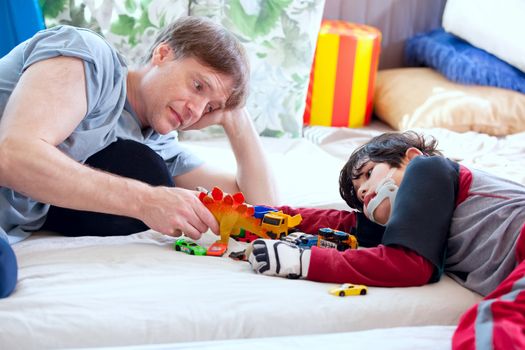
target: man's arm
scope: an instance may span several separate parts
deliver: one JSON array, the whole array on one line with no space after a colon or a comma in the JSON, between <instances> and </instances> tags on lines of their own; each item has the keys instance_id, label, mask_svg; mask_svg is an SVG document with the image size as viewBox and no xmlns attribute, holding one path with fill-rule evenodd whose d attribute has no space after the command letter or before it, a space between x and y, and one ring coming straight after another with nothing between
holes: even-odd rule
<instances>
[{"instance_id":1,"label":"man's arm","mask_svg":"<svg viewBox=\"0 0 525 350\"><path fill-rule=\"evenodd\" d=\"M222 112L222 120L217 122L222 124L229 140L237 162L237 174L234 175L206 165L197 168L185 174L176 177L175 182L179 186L190 189L200 186L210 189L216 186L228 193L243 192L247 203L274 205L278 204L278 193L275 180L262 147L260 139L245 108L236 110ZM192 127L198 128L210 123L211 118L202 117L205 124L200 126L197 124Z\"/></svg>"},{"instance_id":2,"label":"man's arm","mask_svg":"<svg viewBox=\"0 0 525 350\"><path fill-rule=\"evenodd\" d=\"M138 181L117 176L93 169L78 163L55 147L66 139L85 116L87 111L86 85L83 61L75 58L58 57L35 63L24 72L10 98L0 121L0 186L8 187L38 201L72 209L101 212L132 217L142 220L150 227L164 234L174 234L175 230L181 230L191 236L197 237L209 227L218 232L217 224L213 217L192 192L162 187L153 187Z\"/></svg>"}]
</instances>

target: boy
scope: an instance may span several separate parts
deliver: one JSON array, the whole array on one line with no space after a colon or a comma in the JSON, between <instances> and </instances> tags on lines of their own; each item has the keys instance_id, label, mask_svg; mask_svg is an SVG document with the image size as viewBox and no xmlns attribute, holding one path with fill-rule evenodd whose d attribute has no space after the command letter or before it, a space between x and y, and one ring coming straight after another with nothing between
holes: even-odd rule
<instances>
[{"instance_id":1,"label":"boy","mask_svg":"<svg viewBox=\"0 0 525 350\"><path fill-rule=\"evenodd\" d=\"M354 213L316 210L298 210L307 220L300 229L315 232L318 226L306 227L316 220L308 217L322 217L324 226L347 231L358 220L357 233L359 240L370 232L380 239L378 247L340 252L333 249L321 249L303 250L278 241L255 240L249 260L256 272L269 275L306 278L315 281L340 283L347 282L387 287L415 286L438 281L444 270L462 285L485 296L485 300L468 311L462 318L453 340L454 348L468 348L483 344L496 347L508 348L516 346L525 348L525 214L525 187L480 171L469 169L441 156L436 149L436 140L429 142L414 132L388 133L376 137L353 153L340 173L340 193L349 206L365 213L356 220ZM384 227L382 232L369 222L374 222Z\"/></svg>"}]
</instances>

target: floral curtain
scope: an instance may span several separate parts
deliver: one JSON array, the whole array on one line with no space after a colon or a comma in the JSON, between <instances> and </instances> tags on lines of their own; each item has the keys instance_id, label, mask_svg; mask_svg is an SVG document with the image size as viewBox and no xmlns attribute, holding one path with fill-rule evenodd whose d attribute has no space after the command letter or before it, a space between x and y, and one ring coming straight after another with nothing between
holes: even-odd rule
<instances>
[{"instance_id":1,"label":"floral curtain","mask_svg":"<svg viewBox=\"0 0 525 350\"><path fill-rule=\"evenodd\" d=\"M250 59L251 69L250 94L247 103L247 107L259 132L263 135L278 137L301 137L302 121L310 70L325 0L121 0L40 0L47 27L64 24L89 28L104 35L127 59L131 65L138 64L153 42L158 30L168 23L179 17L187 15L206 16L223 25L234 33L245 46ZM207 135L220 134L222 129L211 127L203 132Z\"/></svg>"}]
</instances>

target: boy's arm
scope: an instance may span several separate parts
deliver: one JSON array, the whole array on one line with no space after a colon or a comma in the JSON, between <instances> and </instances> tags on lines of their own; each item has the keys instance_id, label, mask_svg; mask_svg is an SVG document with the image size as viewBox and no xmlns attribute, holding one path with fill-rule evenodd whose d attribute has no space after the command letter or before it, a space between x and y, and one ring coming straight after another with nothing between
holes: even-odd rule
<instances>
[{"instance_id":1,"label":"boy's arm","mask_svg":"<svg viewBox=\"0 0 525 350\"><path fill-rule=\"evenodd\" d=\"M429 261L413 251L402 247L387 247L383 245L373 248L354 250L348 250L341 252L335 249L313 247L312 250L299 248L286 242L275 240L264 240L258 239L252 243L253 249L250 253L248 259L255 271L266 275L293 278L305 278L310 280L322 282L341 283L347 282L385 287L403 287L424 285L429 282L434 271L434 267Z\"/></svg>"},{"instance_id":2,"label":"boy's arm","mask_svg":"<svg viewBox=\"0 0 525 350\"><path fill-rule=\"evenodd\" d=\"M319 249L315 247L310 251L303 251L299 254L293 248L283 244L276 245L270 241L258 240L254 241L254 254L248 258L257 272L269 275L286 276L297 276L323 282L345 282L360 283L378 286L415 286L438 280L441 274L448 233L455 203L458 172L457 164L440 157L417 157L408 166L394 205L393 215L389 221L382 241L383 245L373 248L341 252L331 249ZM358 220L358 231L368 226L368 219ZM255 249L256 242L258 247L257 253Z\"/></svg>"},{"instance_id":3,"label":"boy's arm","mask_svg":"<svg viewBox=\"0 0 525 350\"><path fill-rule=\"evenodd\" d=\"M381 245L377 247L357 250L348 250L341 252L334 249L313 248L311 253L308 272L306 278L313 281L339 283L349 282L374 286L389 287L403 287L424 285L430 281L434 268L433 264L414 251L401 247L389 247Z\"/></svg>"},{"instance_id":4,"label":"boy's arm","mask_svg":"<svg viewBox=\"0 0 525 350\"><path fill-rule=\"evenodd\" d=\"M311 234L317 234L319 228L328 227L337 230L348 232L356 226L356 212L352 212L340 210L309 208L294 208L287 206L275 207L275 209L283 211L283 213L293 216L301 213L302 219L301 223L296 227L299 231Z\"/></svg>"},{"instance_id":5,"label":"boy's arm","mask_svg":"<svg viewBox=\"0 0 525 350\"><path fill-rule=\"evenodd\" d=\"M361 247L374 247L381 243L385 228L368 220L362 212L328 209L304 208L294 208L287 206L275 207L284 213L292 216L300 213L303 219L297 227L299 231L311 234L317 234L319 228L327 227L332 229L355 234ZM357 227L356 232L351 231Z\"/></svg>"},{"instance_id":6,"label":"boy's arm","mask_svg":"<svg viewBox=\"0 0 525 350\"><path fill-rule=\"evenodd\" d=\"M459 177L459 165L443 157L427 157L421 156L415 158L408 164L396 197L391 216L386 227L382 243L387 246L401 246L416 252L434 264L435 268L434 282L438 280L444 268L445 252L452 219L455 208Z\"/></svg>"}]
</instances>

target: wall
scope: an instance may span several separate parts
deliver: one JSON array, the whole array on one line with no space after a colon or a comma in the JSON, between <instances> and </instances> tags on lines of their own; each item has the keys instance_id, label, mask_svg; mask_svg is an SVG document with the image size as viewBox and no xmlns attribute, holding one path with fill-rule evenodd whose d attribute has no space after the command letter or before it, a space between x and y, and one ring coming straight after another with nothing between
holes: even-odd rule
<instances>
[{"instance_id":1,"label":"wall","mask_svg":"<svg viewBox=\"0 0 525 350\"><path fill-rule=\"evenodd\" d=\"M403 57L404 41L415 34L433 29L441 26L441 20L446 0L327 0L323 16L327 19L338 19L371 25L381 30L382 34L382 51L379 64L379 69L393 68L403 66Z\"/></svg>"}]
</instances>

